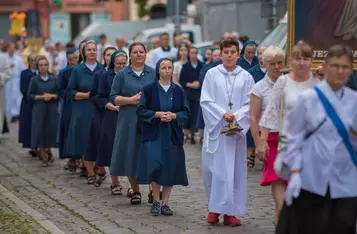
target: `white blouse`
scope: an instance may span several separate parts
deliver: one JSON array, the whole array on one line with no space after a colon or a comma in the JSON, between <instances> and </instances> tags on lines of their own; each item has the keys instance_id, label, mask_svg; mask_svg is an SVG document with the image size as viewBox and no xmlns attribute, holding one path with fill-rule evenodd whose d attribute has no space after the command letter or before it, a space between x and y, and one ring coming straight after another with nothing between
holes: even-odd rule
<instances>
[{"instance_id":1,"label":"white blouse","mask_svg":"<svg viewBox=\"0 0 357 234\"><path fill-rule=\"evenodd\" d=\"M174 69L173 74L177 75L176 76L177 81L181 80L180 79L180 73L182 69L183 64L179 61L175 61L177 62L174 62Z\"/></svg>"},{"instance_id":2,"label":"white blouse","mask_svg":"<svg viewBox=\"0 0 357 234\"><path fill-rule=\"evenodd\" d=\"M316 85L320 83L319 79L314 77L311 72L309 80L302 82L297 82L291 79L288 75L284 75L279 78L273 88L269 97L268 104L266 109L260 121L260 126L266 128L273 130L277 130L283 133L284 131L284 127L285 119L287 115L292 109L296 104L299 94L303 91ZM283 110L281 108L283 104Z\"/></svg>"},{"instance_id":3,"label":"white blouse","mask_svg":"<svg viewBox=\"0 0 357 234\"><path fill-rule=\"evenodd\" d=\"M260 115L259 119L261 119L268 105L269 96L270 96L272 90L275 83L269 78L267 74L263 77L265 78L256 83L251 92L253 95L261 99L262 103L261 108ZM277 132L279 130L277 129L272 129L269 131L273 132Z\"/></svg>"}]
</instances>

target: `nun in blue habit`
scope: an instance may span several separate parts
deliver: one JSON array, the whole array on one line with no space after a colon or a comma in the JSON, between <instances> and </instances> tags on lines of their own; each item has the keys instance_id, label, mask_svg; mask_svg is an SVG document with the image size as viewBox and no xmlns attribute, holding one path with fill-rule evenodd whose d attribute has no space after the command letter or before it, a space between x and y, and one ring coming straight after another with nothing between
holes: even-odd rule
<instances>
[{"instance_id":1,"label":"nun in blue habit","mask_svg":"<svg viewBox=\"0 0 357 234\"><path fill-rule=\"evenodd\" d=\"M65 143L66 139L69 129L71 114L71 101L68 96L67 87L73 68L77 65L78 61L78 53L75 48L71 48L66 51L67 61L67 67L63 69L59 72L58 79L57 94L60 98L60 116L58 137L59 149L59 158L62 159L69 158L64 150L65 148Z\"/></svg>"},{"instance_id":2,"label":"nun in blue habit","mask_svg":"<svg viewBox=\"0 0 357 234\"><path fill-rule=\"evenodd\" d=\"M84 160L88 162L87 171L89 166L92 168L88 170L94 170L94 162L97 160L99 151L98 150L99 139L101 130L102 120L104 108L104 104L103 99L98 98L97 95L99 83L102 78L103 73L107 71L107 67L110 62L111 56L117 48L111 47L107 47L103 52L104 67L101 69L95 72L93 77L93 81L90 93L90 97L92 101L93 109L91 125L90 130L90 134L88 146L84 155ZM105 174L105 170L100 174L104 173L103 178Z\"/></svg>"},{"instance_id":3,"label":"nun in blue habit","mask_svg":"<svg viewBox=\"0 0 357 234\"><path fill-rule=\"evenodd\" d=\"M98 146L98 156L96 160L96 166L100 168L98 169L105 172L104 167L110 166L111 162L113 148L116 130L117 121L118 117L119 107L115 105L110 102L110 92L113 81L116 74L121 70L126 67L128 60L128 56L124 50L116 50L111 56L111 60L108 67L108 71L104 72L99 82L99 86L98 91L97 98L102 100L103 116ZM117 176L112 176L111 191L113 195L121 195L121 190ZM102 181L102 177L106 175L98 173L94 185L98 187Z\"/></svg>"},{"instance_id":4,"label":"nun in blue habit","mask_svg":"<svg viewBox=\"0 0 357 234\"><path fill-rule=\"evenodd\" d=\"M259 63L258 59L256 55L256 50L258 45L257 45L255 41L247 40L244 44L237 63L241 67L245 70L247 71Z\"/></svg>"},{"instance_id":5,"label":"nun in blue habit","mask_svg":"<svg viewBox=\"0 0 357 234\"><path fill-rule=\"evenodd\" d=\"M22 71L20 77L20 90L23 96L20 109L19 133L19 140L18 138L19 143L22 143L23 148L31 148L31 136L32 116L33 100L27 98L27 94L29 87L30 82L32 78L37 74L37 69L36 65L37 53L32 53L28 56L28 60L29 68ZM37 149L33 147L29 152L33 157L37 156Z\"/></svg>"},{"instance_id":6,"label":"nun in blue habit","mask_svg":"<svg viewBox=\"0 0 357 234\"><path fill-rule=\"evenodd\" d=\"M95 41L87 41L83 47L83 62L74 67L67 87L68 96L71 101L71 110L72 108L70 125L65 145L65 151L67 155L74 159L80 159L85 153L88 147L90 132L93 110L93 105L90 96L90 92L93 82L93 76L95 72L103 68L103 65L96 61L97 47ZM94 172L90 175L94 177Z\"/></svg>"},{"instance_id":7,"label":"nun in blue habit","mask_svg":"<svg viewBox=\"0 0 357 234\"><path fill-rule=\"evenodd\" d=\"M172 215L172 212L168 205L168 199L173 185L177 185L188 186L185 161L183 125L188 118L190 113L189 107L183 89L172 82L173 63L169 58L160 59L156 66L156 73L157 81L144 87L143 92L136 111L139 119L143 122L142 129L142 137L141 150L137 172L137 184L152 184L154 200L151 210L152 214ZM163 186L163 200L160 208L159 198L160 190L160 186ZM171 75L169 72L171 66Z\"/></svg>"}]
</instances>

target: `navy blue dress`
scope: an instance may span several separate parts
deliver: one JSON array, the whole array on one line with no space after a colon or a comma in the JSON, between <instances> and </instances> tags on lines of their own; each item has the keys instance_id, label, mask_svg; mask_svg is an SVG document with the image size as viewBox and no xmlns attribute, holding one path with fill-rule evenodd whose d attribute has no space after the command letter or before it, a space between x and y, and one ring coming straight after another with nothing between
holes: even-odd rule
<instances>
[{"instance_id":1,"label":"navy blue dress","mask_svg":"<svg viewBox=\"0 0 357 234\"><path fill-rule=\"evenodd\" d=\"M80 159L85 153L88 147L89 140L90 134L90 129L92 121L93 104L91 99L83 100L75 100L75 95L79 92L90 92L92 86L93 80L93 76L95 72L103 68L103 65L98 63L96 67L93 72L83 63L74 67L67 87L68 96L70 97L71 101L71 110L72 108L71 117L69 131L67 137L65 145L65 151L67 155L74 159Z\"/></svg>"},{"instance_id":2,"label":"navy blue dress","mask_svg":"<svg viewBox=\"0 0 357 234\"><path fill-rule=\"evenodd\" d=\"M58 146L57 141L57 131L59 116L57 106L57 101L53 99L49 101L39 100L35 100L35 96L39 95L43 95L45 93L55 94L57 89L57 81L54 76L49 74L48 79L44 80L38 75L34 76L31 80L28 91L27 96L30 100L33 100L32 116L31 139L31 148L49 148Z\"/></svg>"},{"instance_id":3,"label":"navy blue dress","mask_svg":"<svg viewBox=\"0 0 357 234\"><path fill-rule=\"evenodd\" d=\"M59 145L59 158L62 159L68 158L68 157L64 149L65 149L65 144L69 129L70 122L71 116L71 101L68 95L67 88L68 83L73 69L73 67L69 67L69 66L60 71L60 72L58 76L58 82L57 93L60 98L61 106L60 112L59 134L58 132L59 137L58 141Z\"/></svg>"},{"instance_id":4,"label":"navy blue dress","mask_svg":"<svg viewBox=\"0 0 357 234\"><path fill-rule=\"evenodd\" d=\"M93 108L91 125L90 130L90 135L89 140L88 147L85 154L84 155L84 159L88 161L96 161L98 157L98 148L102 122L102 118L104 107L102 101L102 100L97 98L97 94L100 80L102 79L102 75L107 70L104 68L99 70L94 73L92 87L90 92L90 96L92 101Z\"/></svg>"},{"instance_id":5,"label":"navy blue dress","mask_svg":"<svg viewBox=\"0 0 357 234\"><path fill-rule=\"evenodd\" d=\"M31 148L31 134L32 116L33 100L28 99L27 97L27 93L31 79L32 77L36 75L36 72L34 72L30 69L26 69L21 72L20 81L20 90L23 96L20 109L19 131L19 140L18 138L19 143L22 143L24 149L25 148Z\"/></svg>"},{"instance_id":6,"label":"navy blue dress","mask_svg":"<svg viewBox=\"0 0 357 234\"><path fill-rule=\"evenodd\" d=\"M166 186L170 187L176 185L188 186L188 181L186 171L185 158L185 154L183 146L183 125L188 118L190 110L182 88L172 83L166 92L158 81L145 87L138 106L137 111L138 116L143 122L141 151L139 160L139 164L137 172L137 184L149 184L155 182L162 186ZM160 119L154 118L156 111L169 111L176 114L176 119L168 123L161 122Z\"/></svg>"},{"instance_id":7,"label":"navy blue dress","mask_svg":"<svg viewBox=\"0 0 357 234\"><path fill-rule=\"evenodd\" d=\"M259 63L258 59L255 55L253 58L251 63L250 63L245 59L243 54L241 54L240 58L238 60L238 65L243 68L243 69L247 71Z\"/></svg>"},{"instance_id":8,"label":"navy blue dress","mask_svg":"<svg viewBox=\"0 0 357 234\"><path fill-rule=\"evenodd\" d=\"M99 82L98 95L98 99L102 99L103 116L101 130L99 139L98 150L98 156L96 162L96 166L110 166L111 162L113 148L116 130L118 115L117 111L110 110L105 108L105 105L110 102L110 92L113 81L116 74L113 69L111 69L105 72L104 72Z\"/></svg>"},{"instance_id":9,"label":"navy blue dress","mask_svg":"<svg viewBox=\"0 0 357 234\"><path fill-rule=\"evenodd\" d=\"M259 64L256 65L247 71L253 76L253 78L255 82L256 83L264 78L264 77L266 73L262 71L262 70Z\"/></svg>"},{"instance_id":10,"label":"navy blue dress","mask_svg":"<svg viewBox=\"0 0 357 234\"><path fill-rule=\"evenodd\" d=\"M204 64L200 62L199 61L196 68L194 68L190 62L187 62L187 63L183 65L180 74L180 83L182 86L186 96L191 113L188 120L187 120L185 124L184 129L191 130L192 132L196 132L197 130L196 122L197 122L200 103L199 105L200 99L201 89L195 89L186 87L186 83L197 81L199 81L200 72Z\"/></svg>"},{"instance_id":11,"label":"navy blue dress","mask_svg":"<svg viewBox=\"0 0 357 234\"><path fill-rule=\"evenodd\" d=\"M122 105L118 114L117 125L114 144L110 169L110 174L114 176L136 176L137 169L140 150L141 135L138 129L138 118L136 114L137 105ZM116 74L111 90L110 99L112 104L117 96L130 97L135 95L142 91L144 86L154 82L156 78L155 70L149 66L145 65L143 72L139 76L133 71L131 66L129 65Z\"/></svg>"}]
</instances>

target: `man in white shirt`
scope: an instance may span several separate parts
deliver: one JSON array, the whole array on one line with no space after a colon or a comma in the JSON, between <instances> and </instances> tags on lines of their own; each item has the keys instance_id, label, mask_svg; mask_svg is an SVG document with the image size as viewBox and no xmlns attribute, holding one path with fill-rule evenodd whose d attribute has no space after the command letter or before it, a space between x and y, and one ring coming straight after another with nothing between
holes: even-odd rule
<instances>
[{"instance_id":1,"label":"man in white shirt","mask_svg":"<svg viewBox=\"0 0 357 234\"><path fill-rule=\"evenodd\" d=\"M249 128L249 95L254 85L254 81L251 75L236 64L239 57L239 45L236 40L226 39L221 42L222 64L208 70L203 83L200 102L205 125L205 133L202 151L202 166L205 189L208 199L208 205L209 213L207 219L207 223L216 224L219 222L219 214L224 215L224 224L231 227L241 225L241 221L234 216L246 214L247 186L247 157L246 137L245 135ZM221 134L228 124L237 126L242 130L233 135Z\"/></svg>"},{"instance_id":2,"label":"man in white shirt","mask_svg":"<svg viewBox=\"0 0 357 234\"><path fill-rule=\"evenodd\" d=\"M148 65L152 67L152 68L156 68L156 65L158 61L162 58L168 58L173 59L177 57L177 53L178 53L177 49L170 46L170 36L167 32L160 34L160 47L153 50L152 51L151 57L150 61Z\"/></svg>"},{"instance_id":3,"label":"man in white shirt","mask_svg":"<svg viewBox=\"0 0 357 234\"><path fill-rule=\"evenodd\" d=\"M99 43L97 45L97 61L101 63L104 63L103 54L104 50L108 47L111 46L111 45L107 43L107 36L105 34L101 34L99 37Z\"/></svg>"}]
</instances>

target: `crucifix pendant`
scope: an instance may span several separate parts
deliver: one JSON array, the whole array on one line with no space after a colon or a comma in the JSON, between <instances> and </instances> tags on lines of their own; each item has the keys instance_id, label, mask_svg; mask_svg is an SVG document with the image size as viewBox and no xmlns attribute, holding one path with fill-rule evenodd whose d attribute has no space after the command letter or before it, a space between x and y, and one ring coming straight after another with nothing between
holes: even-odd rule
<instances>
[{"instance_id":1,"label":"crucifix pendant","mask_svg":"<svg viewBox=\"0 0 357 234\"><path fill-rule=\"evenodd\" d=\"M230 109L232 109L233 103L231 102L229 102L228 105Z\"/></svg>"}]
</instances>

